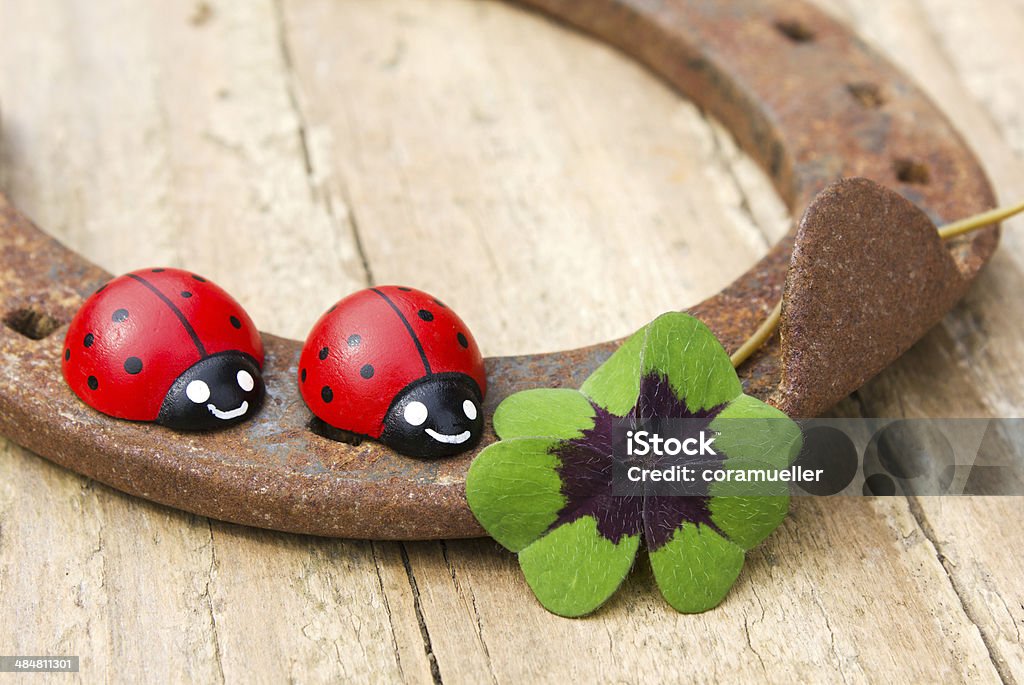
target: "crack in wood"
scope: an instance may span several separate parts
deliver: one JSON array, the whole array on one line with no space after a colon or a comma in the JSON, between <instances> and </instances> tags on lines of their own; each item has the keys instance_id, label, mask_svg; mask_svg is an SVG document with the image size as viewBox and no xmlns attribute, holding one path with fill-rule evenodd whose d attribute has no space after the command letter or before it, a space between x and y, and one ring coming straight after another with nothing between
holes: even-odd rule
<instances>
[{"instance_id":1,"label":"crack in wood","mask_svg":"<svg viewBox=\"0 0 1024 685\"><path fill-rule=\"evenodd\" d=\"M423 644L425 654L429 663L432 678L435 685L439 685L443 682L438 662L433 647L424 613L419 589L405 543L400 543L402 561L413 596L414 608Z\"/></svg>"},{"instance_id":2,"label":"crack in wood","mask_svg":"<svg viewBox=\"0 0 1024 685\"><path fill-rule=\"evenodd\" d=\"M401 655L396 633L394 619L387 592L385 588L381 568L381 562L377 552L377 545L381 543L371 540L369 544L373 561L379 588L390 628L390 636L394 657L402 680L405 680L404 668L402 662Z\"/></svg>"},{"instance_id":3,"label":"crack in wood","mask_svg":"<svg viewBox=\"0 0 1024 685\"><path fill-rule=\"evenodd\" d=\"M964 616L976 630L986 650L988 656L1002 683L1017 683L1005 661L1001 658L991 635L966 599L965 594L969 589L965 588L951 568L948 556L917 496L906 496L908 508L917 526L917 532L925 539L932 549L947 582L950 586ZM870 401L867 397L868 390L862 389L852 393L851 397L861 418L874 416L880 413L870 409ZM902 397L896 397L899 407L898 418L906 418L908 413L904 410Z\"/></svg>"},{"instance_id":4,"label":"crack in wood","mask_svg":"<svg viewBox=\"0 0 1024 685\"><path fill-rule=\"evenodd\" d=\"M220 682L226 682L220 640L215 611L210 590L217 564L214 533L211 519L206 519L209 536L210 563L207 573L207 577L203 592L201 596L205 601L209 614L209 623L211 630L215 661Z\"/></svg>"},{"instance_id":5,"label":"crack in wood","mask_svg":"<svg viewBox=\"0 0 1024 685\"><path fill-rule=\"evenodd\" d=\"M464 589L458 578L455 566L449 558L447 544L443 539L439 544L443 559L447 568L455 590L457 594L463 597L468 597L476 627L476 632L491 681L496 685L499 681L497 675L494 671L489 648L484 636L484 629L482 617L477 606L476 597L471 583Z\"/></svg>"},{"instance_id":6,"label":"crack in wood","mask_svg":"<svg viewBox=\"0 0 1024 685\"><path fill-rule=\"evenodd\" d=\"M297 122L299 141L311 197L322 201L331 224L337 226L344 223L335 210L329 189L321 191L316 182L317 176L313 152L310 145L307 116L298 96L297 76L295 70L294 60L288 34L284 8L284 0L273 0L274 16L277 32L279 49L285 73L287 96ZM367 286L375 286L376 282L359 226L359 221L353 205L346 193L342 192L341 199L346 208L346 214L354 247L358 256L364 275L364 281Z\"/></svg>"},{"instance_id":7,"label":"crack in wood","mask_svg":"<svg viewBox=\"0 0 1024 685\"><path fill-rule=\"evenodd\" d=\"M935 552L935 556L943 570L946 578L959 602L960 607L964 615L976 628L996 672L1004 685L1015 684L1016 680L1004 659L1000 658L998 649L995 645L992 637L965 597L969 589L964 587L955 573L951 570L949 560L944 548L921 505L919 496L908 496L907 500L910 511L925 538Z\"/></svg>"}]
</instances>

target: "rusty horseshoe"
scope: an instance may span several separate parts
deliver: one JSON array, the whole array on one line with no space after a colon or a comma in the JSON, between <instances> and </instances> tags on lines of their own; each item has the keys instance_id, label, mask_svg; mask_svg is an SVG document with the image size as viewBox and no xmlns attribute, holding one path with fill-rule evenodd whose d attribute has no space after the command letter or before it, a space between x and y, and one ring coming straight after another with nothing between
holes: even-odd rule
<instances>
[{"instance_id":1,"label":"rusty horseshoe","mask_svg":"<svg viewBox=\"0 0 1024 685\"><path fill-rule=\"evenodd\" d=\"M806 4L784 0L739 0L717 3L686 0L522 0L525 4L612 44L651 69L721 121L767 173L794 214L810 206L799 225L750 270L722 292L689 310L708 324L728 349L734 349L752 332L785 290L782 333L739 369L746 392L767 399L794 416L814 416L854 390L907 349L955 303L994 250L998 235L996 226L943 244L935 236L935 226L994 206L993 192L976 158L938 109L905 77L838 22ZM441 461L414 461L371 441L355 447L326 440L307 429L308 415L294 385L300 343L266 334L268 399L255 420L216 434L174 434L159 426L112 420L84 406L63 383L59 363L63 333L75 310L110 275L41 232L0 196L0 360L0 433L63 466L134 495L216 519L285 531L352 538L403 539L451 538L483 535L465 501L464 478L473 453ZM572 351L487 359L491 390L484 410L488 417L508 394L535 386L576 386L617 347L614 341ZM838 265L829 241L841 241L845 254L863 257ZM836 178L857 176L878 181L854 180L829 186ZM496 439L488 430L483 446Z\"/></svg>"}]
</instances>

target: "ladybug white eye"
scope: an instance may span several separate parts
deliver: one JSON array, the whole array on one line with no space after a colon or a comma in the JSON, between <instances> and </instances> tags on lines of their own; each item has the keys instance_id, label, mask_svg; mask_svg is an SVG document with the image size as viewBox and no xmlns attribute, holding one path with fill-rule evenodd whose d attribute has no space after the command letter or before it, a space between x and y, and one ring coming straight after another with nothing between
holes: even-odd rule
<instances>
[{"instance_id":1,"label":"ladybug white eye","mask_svg":"<svg viewBox=\"0 0 1024 685\"><path fill-rule=\"evenodd\" d=\"M255 384L252 375L247 371L243 369L238 371L236 378L239 386L242 390L248 392L253 390Z\"/></svg>"},{"instance_id":2,"label":"ladybug white eye","mask_svg":"<svg viewBox=\"0 0 1024 685\"><path fill-rule=\"evenodd\" d=\"M210 397L210 388L203 380L192 380L186 388L186 395L193 403L200 404L205 403Z\"/></svg>"},{"instance_id":3,"label":"ladybug white eye","mask_svg":"<svg viewBox=\"0 0 1024 685\"><path fill-rule=\"evenodd\" d=\"M476 420L478 413L476 405L470 400L466 399L463 403L463 410L466 416L470 420Z\"/></svg>"},{"instance_id":4,"label":"ladybug white eye","mask_svg":"<svg viewBox=\"0 0 1024 685\"><path fill-rule=\"evenodd\" d=\"M416 426L420 426L426 421L428 414L428 409L422 402L414 401L408 404L404 410L404 419L411 425Z\"/></svg>"}]
</instances>

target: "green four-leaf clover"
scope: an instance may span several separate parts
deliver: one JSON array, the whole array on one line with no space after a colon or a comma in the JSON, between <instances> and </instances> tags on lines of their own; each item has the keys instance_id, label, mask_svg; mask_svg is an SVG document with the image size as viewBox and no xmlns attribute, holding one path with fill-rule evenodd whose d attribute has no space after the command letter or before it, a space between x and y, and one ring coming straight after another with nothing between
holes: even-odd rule
<instances>
[{"instance_id":1,"label":"green four-leaf clover","mask_svg":"<svg viewBox=\"0 0 1024 685\"><path fill-rule=\"evenodd\" d=\"M789 507L785 484L767 482L756 488L730 480L709 483L701 494L683 497L644 492L627 495L614 493L612 474L621 456L613 450L613 430L624 420L687 419L715 433L716 469L728 471L781 469L793 462L802 442L798 426L778 410L744 393L726 352L705 324L684 313L667 313L630 337L579 389L535 389L514 394L501 403L494 415L494 427L501 440L485 448L470 467L466 488L470 508L488 533L517 556L529 586L546 609L563 616L579 616L595 610L615 592L630 570L642 541L647 549L656 581L666 600L680 612L701 612L721 602L742 569L745 551L762 541L781 523Z\"/></svg>"}]
</instances>

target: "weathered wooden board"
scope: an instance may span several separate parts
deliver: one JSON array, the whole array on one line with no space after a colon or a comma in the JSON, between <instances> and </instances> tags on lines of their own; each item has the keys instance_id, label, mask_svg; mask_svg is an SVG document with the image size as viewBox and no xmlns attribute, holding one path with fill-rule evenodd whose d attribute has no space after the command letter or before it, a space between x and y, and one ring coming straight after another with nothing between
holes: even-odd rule
<instances>
[{"instance_id":1,"label":"weathered wooden board","mask_svg":"<svg viewBox=\"0 0 1024 685\"><path fill-rule=\"evenodd\" d=\"M299 339L326 305L366 282L405 281L443 294L471 325L489 355L571 347L624 334L658 313L715 292L750 264L788 225L769 185L722 130L646 73L612 51L525 12L490 2L439 0L128 3L0 0L0 98L4 106L0 185L31 217L88 257L115 273L148 263L185 264L216 279L243 301L264 328ZM470 682L538 680L797 680L1024 681L1020 630L1024 617L1019 500L799 501L785 526L756 552L721 609L697 617L678 616L662 602L642 565L611 604L591 619L571 621L550 616L533 601L512 557L487 540L402 545L307 538L241 528L164 509L96 485L4 442L0 457L0 653L80 653L83 679L218 680L342 679ZM1024 125L1021 110L1024 9L1012 0L974 6L949 0L900 0L886 4L832 0L827 8L847 18L940 100L985 161L1005 200L1024 189ZM1020 339L1024 221L1009 222L1001 251L964 303L906 357L837 410L886 415L1014 415L1024 406Z\"/></svg>"}]
</instances>

